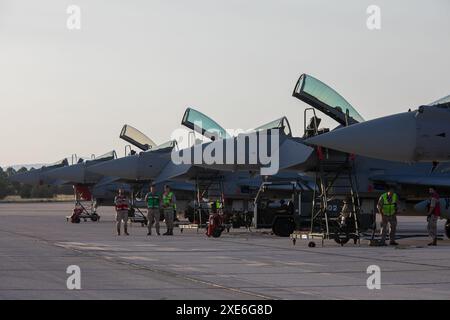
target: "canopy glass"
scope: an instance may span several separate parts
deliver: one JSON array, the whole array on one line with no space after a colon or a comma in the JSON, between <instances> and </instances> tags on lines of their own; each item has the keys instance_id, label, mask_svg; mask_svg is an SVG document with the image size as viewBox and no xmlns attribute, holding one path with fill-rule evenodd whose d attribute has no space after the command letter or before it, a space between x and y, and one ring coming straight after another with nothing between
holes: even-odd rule
<instances>
[{"instance_id":1,"label":"canopy glass","mask_svg":"<svg viewBox=\"0 0 450 320\"><path fill-rule=\"evenodd\" d=\"M99 162L113 160L117 158L116 152L114 150L100 156L96 158L91 160L87 160L86 163Z\"/></svg>"},{"instance_id":2,"label":"canopy glass","mask_svg":"<svg viewBox=\"0 0 450 320\"><path fill-rule=\"evenodd\" d=\"M231 137L218 123L213 120L202 113L196 110L191 108L187 108L183 117L182 124L188 128L195 131L212 140L214 140L217 138L222 139L226 139Z\"/></svg>"},{"instance_id":3,"label":"canopy glass","mask_svg":"<svg viewBox=\"0 0 450 320\"><path fill-rule=\"evenodd\" d=\"M44 168L56 168L66 166L70 163L69 162L67 158L65 158L61 160L43 167Z\"/></svg>"},{"instance_id":4,"label":"canopy glass","mask_svg":"<svg viewBox=\"0 0 450 320\"><path fill-rule=\"evenodd\" d=\"M169 141L168 141L159 145L151 150L152 151L154 151L169 148L173 148L177 145L177 141L175 140L171 140Z\"/></svg>"},{"instance_id":5,"label":"canopy glass","mask_svg":"<svg viewBox=\"0 0 450 320\"><path fill-rule=\"evenodd\" d=\"M292 136L291 128L289 123L286 117L283 117L256 128L251 131L259 131L273 129L278 129L286 135L288 136Z\"/></svg>"},{"instance_id":6,"label":"canopy glass","mask_svg":"<svg viewBox=\"0 0 450 320\"><path fill-rule=\"evenodd\" d=\"M294 90L293 95L303 101L326 114L338 122L343 125L349 124L364 122L364 120L361 116L350 103L334 90L319 80L307 74L302 74L298 80ZM348 113L348 118L346 121L346 113Z\"/></svg>"},{"instance_id":7,"label":"canopy glass","mask_svg":"<svg viewBox=\"0 0 450 320\"><path fill-rule=\"evenodd\" d=\"M148 150L151 148L156 147L156 143L151 140L151 139L141 132L135 128L129 125L124 125L121 132L120 137L122 139L128 142L142 150Z\"/></svg>"}]
</instances>

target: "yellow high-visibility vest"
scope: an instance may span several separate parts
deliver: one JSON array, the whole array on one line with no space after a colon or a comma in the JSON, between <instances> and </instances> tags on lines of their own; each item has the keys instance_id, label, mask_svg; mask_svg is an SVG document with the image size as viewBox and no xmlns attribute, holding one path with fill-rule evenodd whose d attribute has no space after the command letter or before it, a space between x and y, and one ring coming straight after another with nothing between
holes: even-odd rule
<instances>
[{"instance_id":1,"label":"yellow high-visibility vest","mask_svg":"<svg viewBox=\"0 0 450 320\"><path fill-rule=\"evenodd\" d=\"M166 208L170 205L173 197L173 192L169 192L168 194L164 193L162 199L163 197L163 203ZM172 204L174 208L175 208L175 204Z\"/></svg>"},{"instance_id":2,"label":"yellow high-visibility vest","mask_svg":"<svg viewBox=\"0 0 450 320\"><path fill-rule=\"evenodd\" d=\"M388 201L388 194L386 193L385 192L382 196L383 204L382 208L383 214L387 216L391 216L395 214L396 210L397 202L398 198L396 193L393 193L392 196L391 202Z\"/></svg>"}]
</instances>

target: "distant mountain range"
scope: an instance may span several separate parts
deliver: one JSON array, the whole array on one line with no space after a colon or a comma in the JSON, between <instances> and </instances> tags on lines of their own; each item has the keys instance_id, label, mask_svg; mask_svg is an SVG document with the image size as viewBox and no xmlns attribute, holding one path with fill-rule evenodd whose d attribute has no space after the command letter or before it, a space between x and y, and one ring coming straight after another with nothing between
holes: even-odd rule
<instances>
[{"instance_id":1,"label":"distant mountain range","mask_svg":"<svg viewBox=\"0 0 450 320\"><path fill-rule=\"evenodd\" d=\"M33 167L33 168L37 169L42 167L43 166L47 164L22 164L18 165L2 166L2 169L5 170L10 167L17 171L23 167L27 168L28 170Z\"/></svg>"}]
</instances>

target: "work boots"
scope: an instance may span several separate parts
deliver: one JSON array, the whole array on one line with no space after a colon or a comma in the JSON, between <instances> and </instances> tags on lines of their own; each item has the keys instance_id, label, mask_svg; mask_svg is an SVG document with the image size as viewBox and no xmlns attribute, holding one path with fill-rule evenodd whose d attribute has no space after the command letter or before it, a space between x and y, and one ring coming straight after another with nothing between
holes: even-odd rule
<instances>
[{"instance_id":1,"label":"work boots","mask_svg":"<svg viewBox=\"0 0 450 320\"><path fill-rule=\"evenodd\" d=\"M429 246L436 246L437 244L437 240L435 237L435 240L434 238L432 242L427 245Z\"/></svg>"},{"instance_id":2,"label":"work boots","mask_svg":"<svg viewBox=\"0 0 450 320\"><path fill-rule=\"evenodd\" d=\"M173 235L173 228L168 228L166 232L162 234L165 235Z\"/></svg>"}]
</instances>

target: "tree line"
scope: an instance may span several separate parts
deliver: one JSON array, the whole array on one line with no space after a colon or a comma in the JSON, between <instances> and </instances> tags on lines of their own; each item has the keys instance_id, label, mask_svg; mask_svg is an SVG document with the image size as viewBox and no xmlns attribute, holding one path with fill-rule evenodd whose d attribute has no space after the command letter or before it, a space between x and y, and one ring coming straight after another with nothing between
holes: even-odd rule
<instances>
[{"instance_id":1,"label":"tree line","mask_svg":"<svg viewBox=\"0 0 450 320\"><path fill-rule=\"evenodd\" d=\"M19 196L22 198L52 198L58 194L72 194L73 192L72 186L51 186L45 185L33 186L11 181L9 178L13 175L20 173L28 172L29 171L26 167L22 167L22 168L16 171L15 169L10 167L4 170L0 166L0 199L4 199L6 196ZM35 169L31 167L30 171Z\"/></svg>"}]
</instances>

